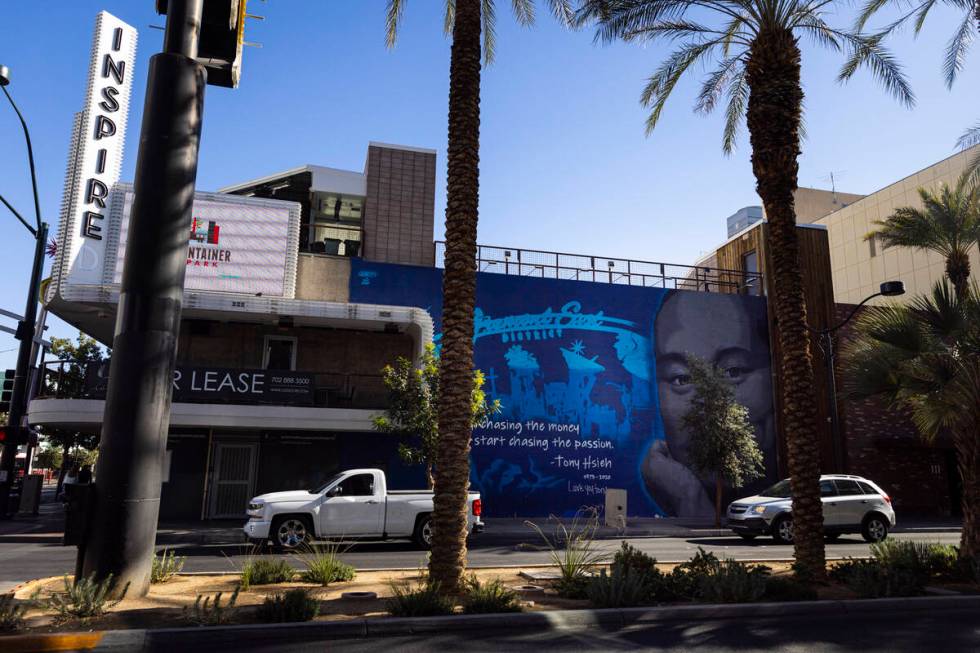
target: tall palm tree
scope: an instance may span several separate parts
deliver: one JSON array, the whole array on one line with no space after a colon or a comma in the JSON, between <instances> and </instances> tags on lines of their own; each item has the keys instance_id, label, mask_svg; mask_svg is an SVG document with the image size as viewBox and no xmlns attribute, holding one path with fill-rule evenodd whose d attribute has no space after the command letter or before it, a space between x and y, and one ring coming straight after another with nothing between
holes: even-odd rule
<instances>
[{"instance_id":1,"label":"tall palm tree","mask_svg":"<svg viewBox=\"0 0 980 653\"><path fill-rule=\"evenodd\" d=\"M439 471L434 480L433 538L429 569L430 579L450 594L459 591L466 563L467 495L470 475L469 454L471 435L471 398L473 390L473 329L476 283L476 244L478 219L481 56L484 63L491 63L494 53L495 9L493 0L446 0L444 28L452 37L450 69L447 163L447 201L445 225L445 268L443 282L442 343L438 405L438 426L440 442L436 462ZM406 0L387 0L386 39L389 47L394 45ZM512 0L513 11L519 23L530 26L535 19L534 0ZM546 0L553 14L567 24L574 14L569 0Z\"/></svg>"},{"instance_id":2,"label":"tall palm tree","mask_svg":"<svg viewBox=\"0 0 980 653\"><path fill-rule=\"evenodd\" d=\"M844 363L847 374L846 389L851 397L881 397L909 410L919 431L930 440L943 433L951 434L957 454L959 472L962 480L962 508L964 517L960 551L960 557L980 559L980 286L974 283L960 296L944 280L935 285L931 295L919 297L907 306L874 307L866 310L857 323L857 339L845 350Z\"/></svg>"},{"instance_id":3,"label":"tall palm tree","mask_svg":"<svg viewBox=\"0 0 980 653\"><path fill-rule=\"evenodd\" d=\"M945 258L945 272L960 299L968 292L970 271L969 250L980 241L980 187L971 185L968 173L961 176L954 187L943 183L938 190L918 189L923 208L901 207L885 220L876 220L872 223L879 228L865 235L866 240L875 238L887 247L897 246L937 252Z\"/></svg>"},{"instance_id":4,"label":"tall palm tree","mask_svg":"<svg viewBox=\"0 0 980 653\"><path fill-rule=\"evenodd\" d=\"M900 5L903 13L896 19L882 28L876 38L890 34L908 23L913 23L914 35L918 35L931 11L938 5L945 5L963 14L945 50L943 62L943 71L947 88L951 88L964 66L969 48L980 32L980 0L916 0L910 4L904 0L868 0L859 14L855 29L863 30L870 19L886 6L894 4ZM956 145L963 150L980 143L980 122L962 134ZM969 163L968 171L974 184L980 184L980 151Z\"/></svg>"},{"instance_id":5,"label":"tall palm tree","mask_svg":"<svg viewBox=\"0 0 980 653\"><path fill-rule=\"evenodd\" d=\"M752 167L769 222L768 243L772 256L772 296L781 354L780 363L783 381L783 428L787 438L788 466L792 481L795 558L812 577L819 578L826 573L819 480L820 469L813 373L800 267L793 193L797 185L803 91L800 79L800 36L849 56L839 78L848 79L860 66L867 66L886 88L906 104L913 103L912 92L897 65L876 39L829 26L823 18L835 3L830 0L585 0L577 15L579 23L598 22L597 40L651 41L659 39L681 44L652 75L643 91L641 102L652 110L647 120L648 132L656 127L664 105L682 76L702 62L716 66L703 83L695 110L710 113L723 99L727 102L723 146L726 154L733 150L741 118L746 117L752 151Z\"/></svg>"}]
</instances>

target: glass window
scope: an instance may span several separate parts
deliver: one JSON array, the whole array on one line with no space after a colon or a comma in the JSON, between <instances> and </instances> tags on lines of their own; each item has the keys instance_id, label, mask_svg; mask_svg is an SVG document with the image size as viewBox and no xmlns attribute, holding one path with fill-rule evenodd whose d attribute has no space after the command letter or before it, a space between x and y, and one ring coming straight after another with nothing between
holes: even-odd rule
<instances>
[{"instance_id":1,"label":"glass window","mask_svg":"<svg viewBox=\"0 0 980 653\"><path fill-rule=\"evenodd\" d=\"M860 486L856 481L850 480L837 479L835 482L838 491L841 496L853 496L865 494L862 490Z\"/></svg>"},{"instance_id":2,"label":"glass window","mask_svg":"<svg viewBox=\"0 0 980 653\"><path fill-rule=\"evenodd\" d=\"M826 480L821 480L820 483L820 492L822 497L836 496L837 492L832 481Z\"/></svg>"},{"instance_id":3,"label":"glass window","mask_svg":"<svg viewBox=\"0 0 980 653\"><path fill-rule=\"evenodd\" d=\"M289 337L284 337L266 336L264 368L271 370L295 370L295 354L296 342L295 338Z\"/></svg>"},{"instance_id":4,"label":"glass window","mask_svg":"<svg viewBox=\"0 0 980 653\"><path fill-rule=\"evenodd\" d=\"M778 498L791 498L791 492L790 481L787 479L779 482L759 494L762 496Z\"/></svg>"},{"instance_id":5,"label":"glass window","mask_svg":"<svg viewBox=\"0 0 980 653\"><path fill-rule=\"evenodd\" d=\"M758 266L758 259L757 252L753 250L743 255L743 272L745 275L744 281L745 293L751 295L761 295L761 284L757 275L759 271Z\"/></svg>"},{"instance_id":6,"label":"glass window","mask_svg":"<svg viewBox=\"0 0 980 653\"><path fill-rule=\"evenodd\" d=\"M875 489L868 484L863 482L858 482L858 484L861 489L863 494L877 495L879 493Z\"/></svg>"},{"instance_id":7,"label":"glass window","mask_svg":"<svg viewBox=\"0 0 980 653\"><path fill-rule=\"evenodd\" d=\"M373 496L374 492L374 479L372 474L358 474L343 481L340 485L338 495L341 496Z\"/></svg>"}]
</instances>

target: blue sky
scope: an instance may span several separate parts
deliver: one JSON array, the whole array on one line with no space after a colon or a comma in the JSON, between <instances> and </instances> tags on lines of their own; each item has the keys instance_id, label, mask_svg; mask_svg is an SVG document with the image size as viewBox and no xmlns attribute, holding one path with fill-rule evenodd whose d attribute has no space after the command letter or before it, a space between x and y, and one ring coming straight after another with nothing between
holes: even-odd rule
<instances>
[{"instance_id":1,"label":"blue sky","mask_svg":"<svg viewBox=\"0 0 980 653\"><path fill-rule=\"evenodd\" d=\"M637 101L644 81L669 49L663 45L593 45L591 32L572 33L558 27L542 7L535 29L519 28L510 17L508 0L498 0L497 60L483 75L481 165L480 242L688 264L725 239L725 217L744 205L757 204L744 130L738 152L726 158L720 150L722 115L702 117L690 111L698 85L693 77L677 88L653 136L644 136L645 111ZM207 190L307 163L362 170L367 143L371 140L435 148L438 152L436 203L437 238L441 237L445 200L445 163L449 44L442 34L441 0L409 1L397 48L384 48L384 0L251 0L249 10L267 19L248 23L246 38L263 46L246 49L241 87L235 91L208 86L197 188ZM844 87L835 82L840 56L805 43L803 72L808 135L800 161L800 185L827 187L833 171L839 191L868 193L952 154L957 136L980 117L980 55L974 53L954 91L947 91L940 76L942 49L953 30L956 16L941 8L916 41L908 33L890 42L913 84L919 103L913 111L902 107L862 73ZM160 50L163 33L148 26L164 24L149 0L24 0L6 3L0 27L0 62L10 67L15 82L9 87L32 128L43 215L56 229L72 116L84 99L90 43L96 13L103 8L139 28L140 36L123 179L133 179L148 57ZM17 119L5 101L0 106L0 192L26 216L33 213L26 153ZM0 308L22 312L33 247L27 232L10 215L0 217L0 255L4 263L0 293ZM16 340L0 333L0 366L14 366ZM54 319L47 335L74 336L73 328ZM838 24L850 24L853 13L843 1Z\"/></svg>"}]
</instances>

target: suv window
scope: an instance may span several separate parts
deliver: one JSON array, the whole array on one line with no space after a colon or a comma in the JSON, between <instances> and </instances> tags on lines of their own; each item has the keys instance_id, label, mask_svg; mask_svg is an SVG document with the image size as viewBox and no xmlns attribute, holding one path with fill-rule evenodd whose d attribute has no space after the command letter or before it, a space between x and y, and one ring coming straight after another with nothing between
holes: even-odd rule
<instances>
[{"instance_id":1,"label":"suv window","mask_svg":"<svg viewBox=\"0 0 980 653\"><path fill-rule=\"evenodd\" d=\"M838 491L841 496L852 496L866 494L862 489L858 482L852 480L836 479L835 481Z\"/></svg>"},{"instance_id":2,"label":"suv window","mask_svg":"<svg viewBox=\"0 0 980 653\"><path fill-rule=\"evenodd\" d=\"M836 496L837 492L832 481L828 480L821 480L820 483L820 493L822 497Z\"/></svg>"},{"instance_id":3,"label":"suv window","mask_svg":"<svg viewBox=\"0 0 980 653\"><path fill-rule=\"evenodd\" d=\"M862 490L862 494L879 495L878 491L876 490L868 484L864 482L859 481L858 484Z\"/></svg>"},{"instance_id":4,"label":"suv window","mask_svg":"<svg viewBox=\"0 0 980 653\"><path fill-rule=\"evenodd\" d=\"M374 493L374 479L372 474L359 474L348 478L341 483L339 487L339 496L372 496Z\"/></svg>"}]
</instances>

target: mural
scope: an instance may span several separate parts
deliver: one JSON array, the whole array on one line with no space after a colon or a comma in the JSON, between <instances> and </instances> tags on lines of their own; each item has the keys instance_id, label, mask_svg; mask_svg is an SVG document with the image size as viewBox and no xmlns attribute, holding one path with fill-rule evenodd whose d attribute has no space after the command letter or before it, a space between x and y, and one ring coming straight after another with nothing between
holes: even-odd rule
<instances>
[{"instance_id":1,"label":"mural","mask_svg":"<svg viewBox=\"0 0 980 653\"><path fill-rule=\"evenodd\" d=\"M478 275L474 338L476 366L486 374L488 397L501 401L501 411L473 429L471 478L483 497L487 516L521 516L570 515L585 505L603 505L606 488L627 489L629 516L713 516L713 483L696 475L689 467L688 436L681 424L692 393L684 356L690 352L712 361L727 371L739 401L748 407L770 474L753 488L771 482L776 469L770 359L764 298L482 273ZM435 323L437 347L441 336L441 269L374 263L352 258L351 302L416 306L428 309Z\"/></svg>"}]
</instances>

